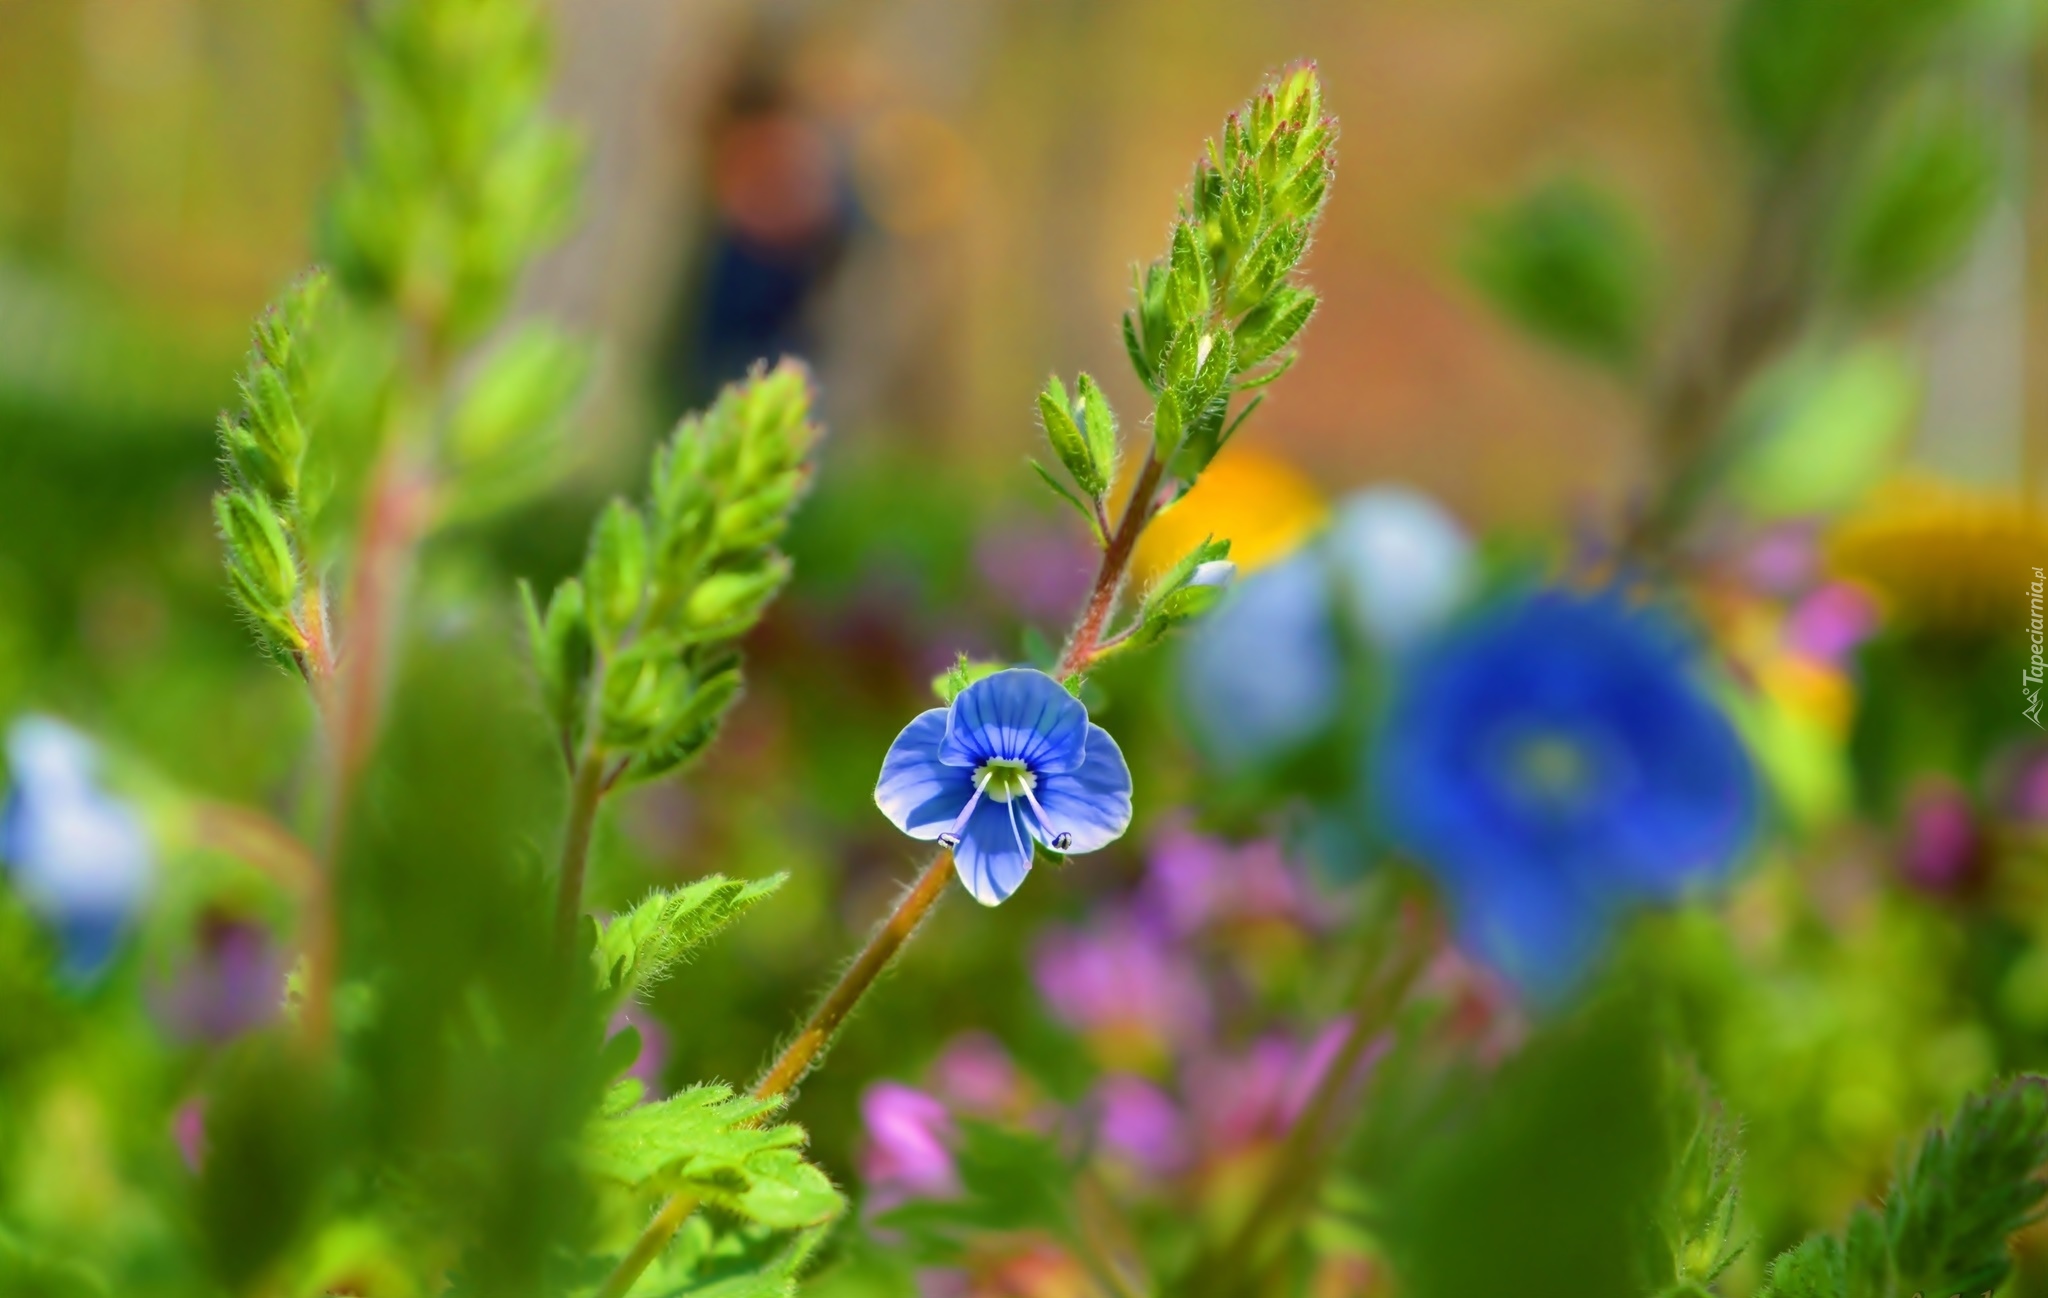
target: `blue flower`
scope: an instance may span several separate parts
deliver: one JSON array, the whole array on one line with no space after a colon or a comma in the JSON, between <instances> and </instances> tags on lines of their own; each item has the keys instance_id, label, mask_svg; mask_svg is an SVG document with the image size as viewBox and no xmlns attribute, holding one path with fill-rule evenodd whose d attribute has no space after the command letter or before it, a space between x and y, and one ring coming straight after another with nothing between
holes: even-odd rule
<instances>
[{"instance_id":1,"label":"blue flower","mask_svg":"<svg viewBox=\"0 0 2048 1298\"><path fill-rule=\"evenodd\" d=\"M1401 487L1378 487L1355 493L1340 504L1329 528L1310 545L1246 578L1194 629L1180 656L1180 689L1195 740L1219 768L1237 772L1288 755L1328 729L1340 712L1346 636L1396 657L1449 617L1466 597L1472 581L1472 543L1456 522L1429 496Z\"/></svg>"},{"instance_id":2,"label":"blue flower","mask_svg":"<svg viewBox=\"0 0 2048 1298\"><path fill-rule=\"evenodd\" d=\"M1097 850L1121 836L1131 819L1131 776L1113 737L1089 721L1085 707L1049 675L1030 669L1010 669L986 677L964 688L949 707L924 711L901 732L886 755L875 792L876 804L900 830L916 839L939 842L952 850L960 879L979 902L995 906L1013 893L1030 869L1034 841L1059 852L1077 854Z\"/></svg>"},{"instance_id":3,"label":"blue flower","mask_svg":"<svg viewBox=\"0 0 2048 1298\"><path fill-rule=\"evenodd\" d=\"M51 718L30 716L18 720L7 733L7 753L13 782L0 812L0 857L25 905L55 929L60 940L64 973L75 980L89 979L106 965L148 890L153 872L152 852L141 823L129 807L106 794L97 782L98 754L88 738Z\"/></svg>"},{"instance_id":4,"label":"blue flower","mask_svg":"<svg viewBox=\"0 0 2048 1298\"><path fill-rule=\"evenodd\" d=\"M1451 631L1412 657L1388 711L1373 765L1378 809L1391 840L1420 860L1445 886L1465 942L1538 997L1551 998L1569 988L1597 956L1612 918L1631 904L1671 900L1727 871L1747 843L1756 817L1757 793L1750 761L1730 723L1689 671L1688 649L1679 628L1655 610L1631 608L1615 595L1545 590L1523 595Z\"/></svg>"}]
</instances>

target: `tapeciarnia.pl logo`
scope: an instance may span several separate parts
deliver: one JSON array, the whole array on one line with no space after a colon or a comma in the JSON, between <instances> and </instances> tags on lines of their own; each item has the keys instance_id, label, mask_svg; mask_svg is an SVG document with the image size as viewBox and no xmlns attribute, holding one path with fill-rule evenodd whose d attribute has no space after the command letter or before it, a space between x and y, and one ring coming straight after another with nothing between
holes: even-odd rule
<instances>
[{"instance_id":1,"label":"tapeciarnia.pl logo","mask_svg":"<svg viewBox=\"0 0 2048 1298\"><path fill-rule=\"evenodd\" d=\"M2043 676L2048 676L2048 661L2044 661L2044 615L2044 587L2048 587L2048 580L2042 567L2036 565L2032 570L2033 579L2030 585L2029 605L2030 609L2029 634L2031 653L2029 664L2023 672L2023 687L2027 704L2023 714L2039 728L2045 728L2041 717Z\"/></svg>"}]
</instances>

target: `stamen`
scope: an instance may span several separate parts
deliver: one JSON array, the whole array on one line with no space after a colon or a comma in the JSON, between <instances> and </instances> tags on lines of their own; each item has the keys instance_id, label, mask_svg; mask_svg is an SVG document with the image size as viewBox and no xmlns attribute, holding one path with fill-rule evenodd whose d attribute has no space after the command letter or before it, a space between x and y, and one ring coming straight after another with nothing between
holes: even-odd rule
<instances>
[{"instance_id":1,"label":"stamen","mask_svg":"<svg viewBox=\"0 0 2048 1298\"><path fill-rule=\"evenodd\" d=\"M937 836L937 842L949 850L956 848L961 840L961 832L987 788L991 775L989 771L985 770L976 784L975 791L949 828Z\"/></svg>"},{"instance_id":2,"label":"stamen","mask_svg":"<svg viewBox=\"0 0 2048 1298\"><path fill-rule=\"evenodd\" d=\"M1053 850L1064 852L1071 846L1072 834L1064 831L1054 832L1049 822L1049 818L1036 798L1029 784L1024 787L1024 795L1033 811L1037 816L1040 829L1046 834L1048 843Z\"/></svg>"}]
</instances>

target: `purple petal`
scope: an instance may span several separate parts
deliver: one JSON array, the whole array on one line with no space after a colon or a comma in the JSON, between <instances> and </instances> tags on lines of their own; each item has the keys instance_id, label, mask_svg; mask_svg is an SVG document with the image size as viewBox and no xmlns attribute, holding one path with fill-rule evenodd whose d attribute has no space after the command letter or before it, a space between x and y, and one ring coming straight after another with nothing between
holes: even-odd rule
<instances>
[{"instance_id":1,"label":"purple petal","mask_svg":"<svg viewBox=\"0 0 2048 1298\"><path fill-rule=\"evenodd\" d=\"M960 843L954 849L956 873L977 901L991 907L1007 899L1023 881L1031 866L1033 840L1025 829L1024 802L1020 799L1004 804L985 799L970 818Z\"/></svg>"},{"instance_id":2,"label":"purple petal","mask_svg":"<svg viewBox=\"0 0 2048 1298\"><path fill-rule=\"evenodd\" d=\"M1181 1169L1188 1162L1189 1140L1185 1121L1170 1096L1153 1083L1129 1074L1114 1074L1104 1079L1097 1089L1098 1131L1104 1145L1152 1177L1165 1177Z\"/></svg>"},{"instance_id":3,"label":"purple petal","mask_svg":"<svg viewBox=\"0 0 2048 1298\"><path fill-rule=\"evenodd\" d=\"M1083 761L1068 773L1042 774L1034 794L1045 811L1052 834L1065 833L1073 836L1065 851L1071 855L1096 851L1123 835L1132 817L1132 781L1128 766L1114 739L1101 727L1089 724Z\"/></svg>"},{"instance_id":4,"label":"purple petal","mask_svg":"<svg viewBox=\"0 0 2048 1298\"><path fill-rule=\"evenodd\" d=\"M930 842L954 822L974 790L972 771L941 762L937 752L946 732L948 713L946 709L931 709L917 716L899 735L886 754L874 795L877 806L899 830L912 837Z\"/></svg>"},{"instance_id":5,"label":"purple petal","mask_svg":"<svg viewBox=\"0 0 2048 1298\"><path fill-rule=\"evenodd\" d=\"M1090 729L1085 707L1055 679L1035 669L1017 668L992 674L968 686L954 700L939 757L950 766L974 768L991 759L1023 761L1038 775L1070 771L1081 764Z\"/></svg>"},{"instance_id":6,"label":"purple petal","mask_svg":"<svg viewBox=\"0 0 2048 1298\"><path fill-rule=\"evenodd\" d=\"M860 1106L868 1141L861 1171L872 1189L890 1188L928 1196L942 1196L958 1189L958 1176L949 1146L953 1130L951 1118L942 1102L924 1092L899 1083L883 1081L868 1088L861 1097Z\"/></svg>"}]
</instances>

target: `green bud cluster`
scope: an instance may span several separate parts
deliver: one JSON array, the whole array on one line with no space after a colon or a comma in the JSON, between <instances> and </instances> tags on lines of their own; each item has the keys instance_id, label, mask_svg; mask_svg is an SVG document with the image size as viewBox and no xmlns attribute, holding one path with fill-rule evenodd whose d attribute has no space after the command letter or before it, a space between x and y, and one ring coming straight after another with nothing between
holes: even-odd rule
<instances>
[{"instance_id":1,"label":"green bud cluster","mask_svg":"<svg viewBox=\"0 0 2048 1298\"><path fill-rule=\"evenodd\" d=\"M1263 398L1255 396L1231 419L1232 397L1270 383L1293 363L1289 347L1315 310L1318 297L1296 277L1334 175L1335 121L1323 115L1320 84L1312 64L1288 70L1227 121L1220 137L1210 141L1173 228L1168 255L1136 273L1135 306L1123 319L1123 336L1131 362L1154 400L1152 455L1186 489ZM1050 447L1078 492L1035 464L1048 486L1078 509L1105 547L1110 529L1107 497L1116 480L1120 454L1117 419L1096 380L1083 372L1072 396L1058 376L1050 379L1038 399L1040 420Z\"/></svg>"},{"instance_id":2,"label":"green bud cluster","mask_svg":"<svg viewBox=\"0 0 2048 1298\"><path fill-rule=\"evenodd\" d=\"M572 134L545 114L551 64L544 18L536 5L498 0L369 0L356 73L362 92L353 163L332 198L326 242L330 262L351 288L370 298L396 302L410 318L434 322L442 342L469 340L493 323L526 260L564 229L571 215L580 150Z\"/></svg>"},{"instance_id":3,"label":"green bud cluster","mask_svg":"<svg viewBox=\"0 0 2048 1298\"><path fill-rule=\"evenodd\" d=\"M317 272L306 277L258 320L245 368L237 381L239 410L219 417L218 433L227 485L214 499L215 518L225 545L231 593L267 645L303 666L319 610L310 606L304 540L307 520L324 499L325 482L308 457L320 369L315 358L316 321L330 302L327 277Z\"/></svg>"},{"instance_id":4,"label":"green bud cluster","mask_svg":"<svg viewBox=\"0 0 2048 1298\"><path fill-rule=\"evenodd\" d=\"M527 622L545 699L568 754L590 745L624 760L623 774L648 778L688 762L708 744L741 687L736 641L754 626L789 576L789 560L774 548L811 478L810 456L821 432L810 420L809 377L798 363L785 361L726 388L708 412L686 419L654 459L650 496L643 507L613 500L596 522L581 574L558 585L543 611L526 589Z\"/></svg>"},{"instance_id":5,"label":"green bud cluster","mask_svg":"<svg viewBox=\"0 0 2048 1298\"><path fill-rule=\"evenodd\" d=\"M1124 317L1123 337L1133 366L1155 399L1154 452L1184 484L1191 484L1257 402L1227 423L1232 395L1268 384L1293 362L1288 348L1315 310L1318 297L1295 279L1334 177L1335 122L1323 114L1320 84L1312 64L1290 70L1230 118L1197 167L1166 258L1147 267L1136 278L1136 308Z\"/></svg>"}]
</instances>

